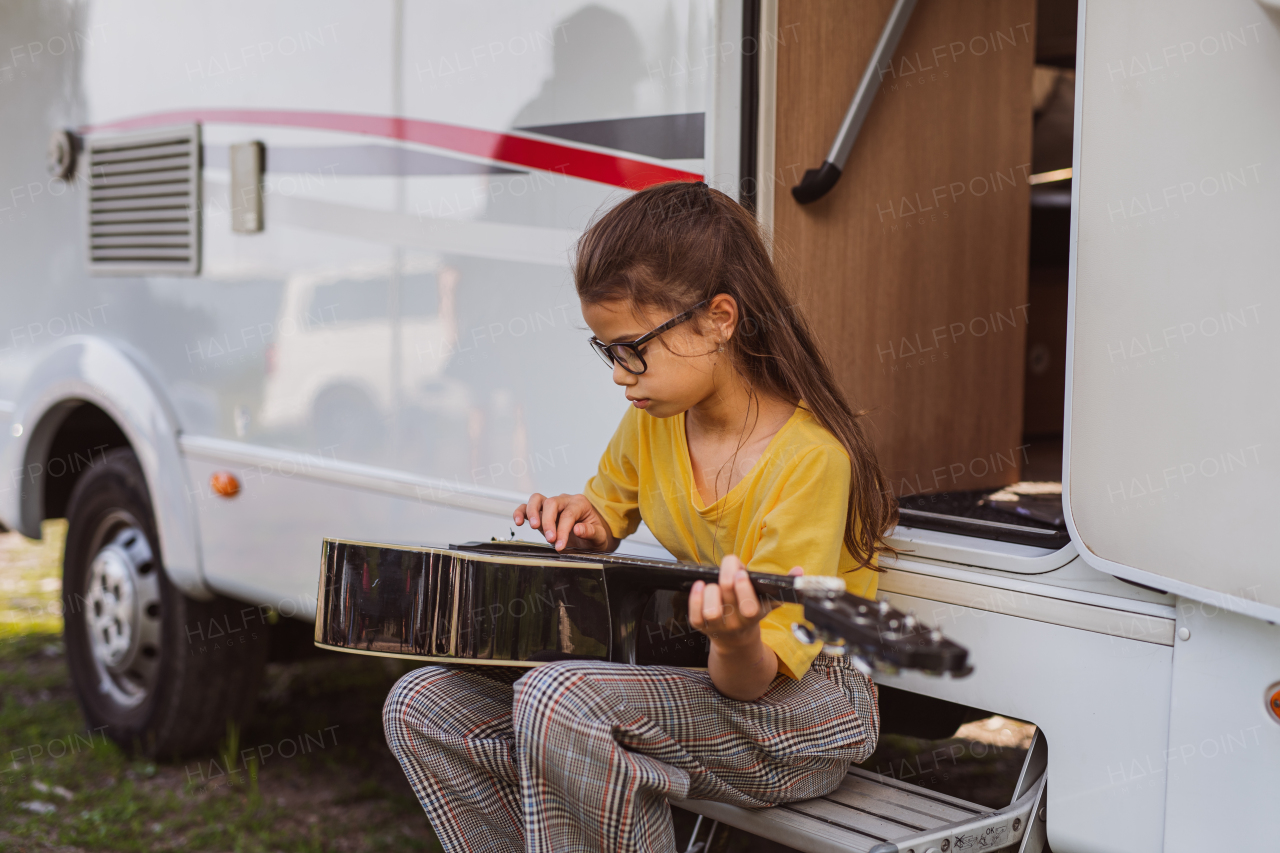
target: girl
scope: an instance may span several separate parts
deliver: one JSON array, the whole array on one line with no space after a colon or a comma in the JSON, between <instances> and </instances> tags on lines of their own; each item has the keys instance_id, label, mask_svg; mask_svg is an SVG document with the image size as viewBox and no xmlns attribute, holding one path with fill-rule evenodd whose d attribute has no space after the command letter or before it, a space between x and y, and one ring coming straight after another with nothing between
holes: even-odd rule
<instances>
[{"instance_id":1,"label":"girl","mask_svg":"<svg viewBox=\"0 0 1280 853\"><path fill-rule=\"evenodd\" d=\"M594 347L632 403L582 495L533 496L513 513L556 547L611 551L644 520L662 545L680 560L720 563L719 583L695 586L689 597L689 622L711 639L708 672L568 661L533 668L511 685L485 673L429 667L407 674L393 689L383 710L386 735L447 851L673 851L675 843L668 799L699 798L756 808L819 796L838 787L849 766L874 750L879 728L875 686L844 660L797 641L789 627L803 617L797 604L764 609L744 572L842 574L851 593L875 596L875 559L897 514L875 454L781 283L753 217L729 197L698 182L657 185L625 199L586 231L578 246L574 280Z\"/></svg>"}]
</instances>

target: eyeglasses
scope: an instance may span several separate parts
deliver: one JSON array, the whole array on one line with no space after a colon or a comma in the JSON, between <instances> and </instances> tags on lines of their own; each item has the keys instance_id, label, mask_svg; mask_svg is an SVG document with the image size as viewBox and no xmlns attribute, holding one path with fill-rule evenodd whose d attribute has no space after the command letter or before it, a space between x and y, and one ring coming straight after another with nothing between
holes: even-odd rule
<instances>
[{"instance_id":1,"label":"eyeglasses","mask_svg":"<svg viewBox=\"0 0 1280 853\"><path fill-rule=\"evenodd\" d=\"M644 374L648 368L640 348L672 328L692 318L698 310L708 303L704 300L687 311L680 314L633 341L619 342L607 344L592 336L588 342L605 363L611 367L616 363L633 375Z\"/></svg>"}]
</instances>

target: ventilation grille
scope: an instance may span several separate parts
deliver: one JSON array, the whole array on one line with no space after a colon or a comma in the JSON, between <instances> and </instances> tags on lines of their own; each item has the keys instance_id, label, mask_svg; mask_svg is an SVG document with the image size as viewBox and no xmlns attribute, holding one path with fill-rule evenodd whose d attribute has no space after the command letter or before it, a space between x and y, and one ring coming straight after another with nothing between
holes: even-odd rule
<instances>
[{"instance_id":1,"label":"ventilation grille","mask_svg":"<svg viewBox=\"0 0 1280 853\"><path fill-rule=\"evenodd\" d=\"M196 275L200 268L200 126L195 124L155 131L86 140L86 176L89 191L88 264L90 274L103 275L171 274Z\"/></svg>"}]
</instances>

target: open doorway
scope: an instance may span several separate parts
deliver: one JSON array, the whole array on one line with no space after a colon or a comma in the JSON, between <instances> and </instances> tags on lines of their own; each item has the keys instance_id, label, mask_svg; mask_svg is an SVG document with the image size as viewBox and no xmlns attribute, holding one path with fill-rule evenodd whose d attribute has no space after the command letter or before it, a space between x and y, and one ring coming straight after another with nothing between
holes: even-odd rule
<instances>
[{"instance_id":1,"label":"open doorway","mask_svg":"<svg viewBox=\"0 0 1280 853\"><path fill-rule=\"evenodd\" d=\"M1066 354L1069 248L1074 116L1077 0L1041 0L1037 3L1036 52L1032 89L1033 115L1024 392L1019 482L1004 487L958 491L935 491L899 496L903 525L963 534L1047 548L1060 548L1069 542L1061 498Z\"/></svg>"}]
</instances>

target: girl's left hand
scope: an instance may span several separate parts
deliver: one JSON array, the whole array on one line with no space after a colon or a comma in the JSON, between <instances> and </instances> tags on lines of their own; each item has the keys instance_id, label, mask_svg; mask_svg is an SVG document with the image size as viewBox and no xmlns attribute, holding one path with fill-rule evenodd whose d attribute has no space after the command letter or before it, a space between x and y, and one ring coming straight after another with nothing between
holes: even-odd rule
<instances>
[{"instance_id":1,"label":"girl's left hand","mask_svg":"<svg viewBox=\"0 0 1280 853\"><path fill-rule=\"evenodd\" d=\"M689 597L689 620L692 627L708 636L713 644L725 651L759 641L759 623L772 608L765 607L756 595L745 566L737 556L730 555L722 561L718 583L709 584L699 581L694 584ZM799 566L789 571L789 576L799 576L804 572Z\"/></svg>"}]
</instances>

